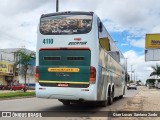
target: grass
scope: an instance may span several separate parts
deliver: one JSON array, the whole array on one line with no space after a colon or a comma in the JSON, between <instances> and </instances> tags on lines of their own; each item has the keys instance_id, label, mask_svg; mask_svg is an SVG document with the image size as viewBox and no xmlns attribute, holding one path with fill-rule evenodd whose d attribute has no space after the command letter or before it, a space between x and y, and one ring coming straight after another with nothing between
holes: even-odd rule
<instances>
[{"instance_id":1,"label":"grass","mask_svg":"<svg viewBox=\"0 0 160 120\"><path fill-rule=\"evenodd\" d=\"M14 91L16 92L12 92L0 93L0 99L7 98L21 97L30 96L35 96L35 92L28 92L18 91Z\"/></svg>"}]
</instances>

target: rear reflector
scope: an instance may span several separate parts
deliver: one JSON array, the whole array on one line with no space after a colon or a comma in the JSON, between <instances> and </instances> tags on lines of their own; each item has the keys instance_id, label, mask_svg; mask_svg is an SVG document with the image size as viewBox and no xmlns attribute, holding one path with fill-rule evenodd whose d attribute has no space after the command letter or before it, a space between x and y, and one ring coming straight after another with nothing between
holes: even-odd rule
<instances>
[{"instance_id":1,"label":"rear reflector","mask_svg":"<svg viewBox=\"0 0 160 120\"><path fill-rule=\"evenodd\" d=\"M90 68L90 84L94 84L96 81L96 68L92 66Z\"/></svg>"}]
</instances>

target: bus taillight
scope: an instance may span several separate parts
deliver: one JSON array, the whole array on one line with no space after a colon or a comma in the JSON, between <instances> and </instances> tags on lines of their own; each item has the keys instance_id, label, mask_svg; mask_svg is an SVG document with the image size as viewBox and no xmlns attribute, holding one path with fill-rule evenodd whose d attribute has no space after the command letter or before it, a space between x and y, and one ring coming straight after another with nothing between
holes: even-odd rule
<instances>
[{"instance_id":1,"label":"bus taillight","mask_svg":"<svg viewBox=\"0 0 160 120\"><path fill-rule=\"evenodd\" d=\"M39 68L40 67L36 66L36 70L35 79L37 83L39 79Z\"/></svg>"},{"instance_id":2,"label":"bus taillight","mask_svg":"<svg viewBox=\"0 0 160 120\"><path fill-rule=\"evenodd\" d=\"M96 68L92 66L90 68L90 83L93 84L96 82Z\"/></svg>"}]
</instances>

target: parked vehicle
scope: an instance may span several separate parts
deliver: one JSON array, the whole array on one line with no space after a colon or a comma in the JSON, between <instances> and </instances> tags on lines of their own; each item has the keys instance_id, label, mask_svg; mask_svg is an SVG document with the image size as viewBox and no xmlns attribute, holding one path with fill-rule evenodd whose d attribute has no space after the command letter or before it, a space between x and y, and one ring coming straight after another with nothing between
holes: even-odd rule
<instances>
[{"instance_id":1,"label":"parked vehicle","mask_svg":"<svg viewBox=\"0 0 160 120\"><path fill-rule=\"evenodd\" d=\"M137 90L137 87L135 83L130 83L127 87L127 89L133 89Z\"/></svg>"},{"instance_id":2,"label":"parked vehicle","mask_svg":"<svg viewBox=\"0 0 160 120\"><path fill-rule=\"evenodd\" d=\"M160 88L160 82L157 84L157 88Z\"/></svg>"},{"instance_id":3,"label":"parked vehicle","mask_svg":"<svg viewBox=\"0 0 160 120\"><path fill-rule=\"evenodd\" d=\"M10 89L10 85L0 85L0 90L9 90Z\"/></svg>"},{"instance_id":4,"label":"parked vehicle","mask_svg":"<svg viewBox=\"0 0 160 120\"><path fill-rule=\"evenodd\" d=\"M24 90L22 91L26 92L28 87L26 85L22 84L18 84L10 86L10 90Z\"/></svg>"},{"instance_id":5,"label":"parked vehicle","mask_svg":"<svg viewBox=\"0 0 160 120\"><path fill-rule=\"evenodd\" d=\"M3 90L4 86L5 85L0 85L0 90Z\"/></svg>"}]
</instances>

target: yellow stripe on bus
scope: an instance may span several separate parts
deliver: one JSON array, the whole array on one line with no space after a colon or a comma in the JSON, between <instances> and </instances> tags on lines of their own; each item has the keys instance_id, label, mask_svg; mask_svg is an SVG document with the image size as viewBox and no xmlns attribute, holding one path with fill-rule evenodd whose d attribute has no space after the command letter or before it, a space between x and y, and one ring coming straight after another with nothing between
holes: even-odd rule
<instances>
[{"instance_id":1,"label":"yellow stripe on bus","mask_svg":"<svg viewBox=\"0 0 160 120\"><path fill-rule=\"evenodd\" d=\"M48 72L79 72L81 70L78 68L48 68Z\"/></svg>"},{"instance_id":2,"label":"yellow stripe on bus","mask_svg":"<svg viewBox=\"0 0 160 120\"><path fill-rule=\"evenodd\" d=\"M39 83L65 83L78 84L89 84L89 82L72 82L60 81L51 81L39 80Z\"/></svg>"}]
</instances>

